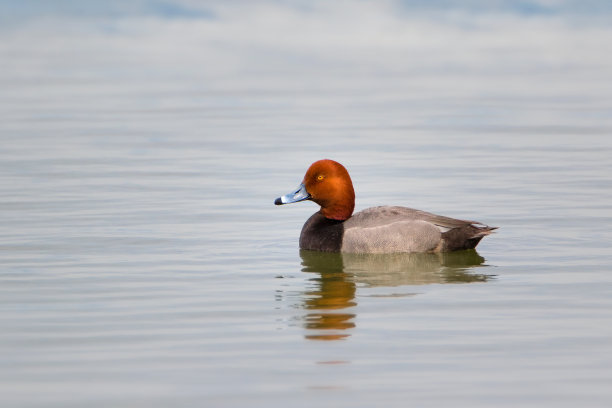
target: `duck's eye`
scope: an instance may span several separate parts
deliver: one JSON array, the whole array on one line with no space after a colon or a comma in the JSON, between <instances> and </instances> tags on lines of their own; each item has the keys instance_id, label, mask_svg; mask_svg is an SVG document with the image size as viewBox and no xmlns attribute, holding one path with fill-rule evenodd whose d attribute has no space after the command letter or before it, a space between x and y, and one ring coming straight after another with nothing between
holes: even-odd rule
<instances>
[{"instance_id":1,"label":"duck's eye","mask_svg":"<svg viewBox=\"0 0 612 408\"><path fill-rule=\"evenodd\" d=\"M318 181L321 181L325 178L324 175L318 175L317 178Z\"/></svg>"}]
</instances>

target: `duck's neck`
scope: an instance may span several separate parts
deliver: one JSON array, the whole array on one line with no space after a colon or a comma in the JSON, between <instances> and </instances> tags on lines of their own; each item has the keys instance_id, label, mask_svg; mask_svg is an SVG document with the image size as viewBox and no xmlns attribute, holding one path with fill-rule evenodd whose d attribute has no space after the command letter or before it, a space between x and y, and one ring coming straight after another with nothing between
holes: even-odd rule
<instances>
[{"instance_id":1,"label":"duck's neck","mask_svg":"<svg viewBox=\"0 0 612 408\"><path fill-rule=\"evenodd\" d=\"M350 179L347 184L337 189L333 197L317 203L321 205L320 213L324 216L329 219L342 221L350 218L354 210L355 204L355 193Z\"/></svg>"},{"instance_id":2,"label":"duck's neck","mask_svg":"<svg viewBox=\"0 0 612 408\"><path fill-rule=\"evenodd\" d=\"M320 212L325 218L334 220L343 221L351 217L354 209L354 202L349 204L338 204L330 206L321 207Z\"/></svg>"}]
</instances>

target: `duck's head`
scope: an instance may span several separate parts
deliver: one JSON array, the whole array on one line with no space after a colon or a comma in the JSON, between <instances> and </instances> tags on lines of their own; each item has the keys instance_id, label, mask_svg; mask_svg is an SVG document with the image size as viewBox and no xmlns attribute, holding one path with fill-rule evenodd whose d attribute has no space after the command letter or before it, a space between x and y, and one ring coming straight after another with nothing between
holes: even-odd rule
<instances>
[{"instance_id":1,"label":"duck's head","mask_svg":"<svg viewBox=\"0 0 612 408\"><path fill-rule=\"evenodd\" d=\"M311 165L307 171L302 182L296 191L278 198L274 201L276 205L288 204L305 200L312 200L321 206L320 213L329 219L342 220L348 219L353 214L355 199L355 195L351 179L346 168L334 160L324 159L316 162Z\"/></svg>"}]
</instances>

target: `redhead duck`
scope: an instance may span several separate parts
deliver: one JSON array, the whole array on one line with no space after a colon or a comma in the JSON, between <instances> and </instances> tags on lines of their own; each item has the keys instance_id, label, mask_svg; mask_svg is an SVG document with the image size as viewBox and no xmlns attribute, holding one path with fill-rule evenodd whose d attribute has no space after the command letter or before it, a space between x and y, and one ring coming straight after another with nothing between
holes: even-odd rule
<instances>
[{"instance_id":1,"label":"redhead duck","mask_svg":"<svg viewBox=\"0 0 612 408\"><path fill-rule=\"evenodd\" d=\"M475 248L481 239L498 227L490 227L478 222L451 218L409 208L396 206L382 206L369 208L354 214L355 194L350 176L344 166L332 160L325 159L313 163L307 171L302 182L297 190L274 200L276 205L282 205L307 200L313 201L321 206L320 210L308 219L302 229L299 242L301 249L331 252L364 253L433 252L442 252Z\"/></svg>"}]
</instances>

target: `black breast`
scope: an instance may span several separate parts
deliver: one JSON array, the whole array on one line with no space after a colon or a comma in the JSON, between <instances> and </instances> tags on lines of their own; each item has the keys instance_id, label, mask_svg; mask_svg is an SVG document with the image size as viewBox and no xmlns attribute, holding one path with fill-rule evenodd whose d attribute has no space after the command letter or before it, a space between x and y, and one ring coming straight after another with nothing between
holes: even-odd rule
<instances>
[{"instance_id":1,"label":"black breast","mask_svg":"<svg viewBox=\"0 0 612 408\"><path fill-rule=\"evenodd\" d=\"M330 252L340 252L344 232L343 221L329 219L317 212L310 217L303 226L300 236L300 249Z\"/></svg>"}]
</instances>

